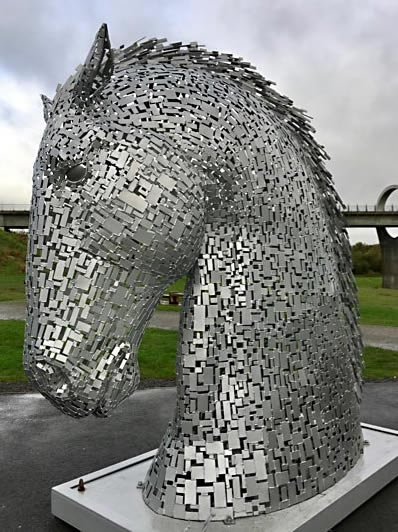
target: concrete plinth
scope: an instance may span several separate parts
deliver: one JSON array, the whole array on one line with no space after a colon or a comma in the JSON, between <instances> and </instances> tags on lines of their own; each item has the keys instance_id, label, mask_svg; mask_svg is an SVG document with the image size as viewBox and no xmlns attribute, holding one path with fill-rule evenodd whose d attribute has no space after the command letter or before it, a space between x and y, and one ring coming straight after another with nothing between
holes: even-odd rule
<instances>
[{"instance_id":1,"label":"concrete plinth","mask_svg":"<svg viewBox=\"0 0 398 532\"><path fill-rule=\"evenodd\" d=\"M79 478L52 488L52 513L56 516L84 532L186 532L197 532L205 530L209 532L246 532L250 531L285 532L325 532L342 520L391 481L398 476L398 432L371 425L362 424L364 439L370 443L365 448L364 454L353 469L334 486L319 495L304 502L274 513L247 518L237 519L233 525L220 522L189 522L158 515L148 508L143 501L142 494L137 485L143 479L156 450L82 477L84 478L85 491L78 491Z\"/></svg>"}]
</instances>

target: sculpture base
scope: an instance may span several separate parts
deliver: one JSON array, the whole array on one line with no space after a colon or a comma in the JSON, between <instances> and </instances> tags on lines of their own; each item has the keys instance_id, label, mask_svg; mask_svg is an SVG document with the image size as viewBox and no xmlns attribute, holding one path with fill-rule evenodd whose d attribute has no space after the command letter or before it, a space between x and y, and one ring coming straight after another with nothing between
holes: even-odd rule
<instances>
[{"instance_id":1,"label":"sculpture base","mask_svg":"<svg viewBox=\"0 0 398 532\"><path fill-rule=\"evenodd\" d=\"M391 481L398 476L398 431L366 424L362 424L364 439L370 443L365 448L364 454L342 480L321 494L301 503L273 513L239 519L232 526L221 522L214 522L205 527L203 522L190 522L158 515L145 505L141 491L136 485L144 479L156 450L144 454L90 474L84 476L85 491L78 491L79 478L52 488L52 514L84 532L183 532L187 530L194 532L206 530L210 532L245 532L255 530L267 530L267 532L319 532L326 531L342 520Z\"/></svg>"}]
</instances>

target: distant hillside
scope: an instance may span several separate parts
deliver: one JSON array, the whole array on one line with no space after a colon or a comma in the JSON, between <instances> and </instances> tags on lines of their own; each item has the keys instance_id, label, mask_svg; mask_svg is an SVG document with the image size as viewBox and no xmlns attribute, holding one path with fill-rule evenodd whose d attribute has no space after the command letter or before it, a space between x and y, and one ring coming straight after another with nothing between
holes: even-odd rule
<instances>
[{"instance_id":1,"label":"distant hillside","mask_svg":"<svg viewBox=\"0 0 398 532\"><path fill-rule=\"evenodd\" d=\"M27 234L12 232L6 232L0 229L0 273L12 274L19 273L24 273L25 269L25 264L27 240Z\"/></svg>"}]
</instances>

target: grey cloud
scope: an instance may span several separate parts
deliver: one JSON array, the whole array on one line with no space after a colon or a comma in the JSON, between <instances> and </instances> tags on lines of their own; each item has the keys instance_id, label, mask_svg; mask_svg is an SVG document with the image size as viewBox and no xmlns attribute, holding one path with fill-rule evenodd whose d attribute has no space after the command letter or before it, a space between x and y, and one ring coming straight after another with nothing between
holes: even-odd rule
<instances>
[{"instance_id":1,"label":"grey cloud","mask_svg":"<svg viewBox=\"0 0 398 532\"><path fill-rule=\"evenodd\" d=\"M141 3L138 9L138 2L118 1L111 2L101 1L96 2L73 0L66 2L55 2L51 0L4 0L2 4L2 16L0 20L0 45L2 50L1 61L2 69L20 78L32 78L40 81L49 91L54 90L57 83L64 81L85 58L94 38L95 33L103 22L108 22L115 41L113 45L127 44L137 39L151 24L152 20L161 9L161 2ZM126 42L119 41L118 33L127 38Z\"/></svg>"},{"instance_id":2,"label":"grey cloud","mask_svg":"<svg viewBox=\"0 0 398 532\"><path fill-rule=\"evenodd\" d=\"M381 189L398 179L395 173L395 154L398 135L398 34L396 27L398 4L392 0L331 0L327 2L292 0L288 1L252 0L150 1L112 0L54 2L50 0L5 0L3 4L3 15L0 22L1 68L19 79L35 78L51 98L58 82L63 82L85 58L95 33L102 22L108 22L113 47L127 45L142 37L166 37L170 40L197 41L211 49L233 53L253 63L264 76L277 82L276 89L291 98L298 107L307 109L317 130L316 138L327 150L332 158L327 165L333 173L337 189L346 203L374 203Z\"/></svg>"}]
</instances>

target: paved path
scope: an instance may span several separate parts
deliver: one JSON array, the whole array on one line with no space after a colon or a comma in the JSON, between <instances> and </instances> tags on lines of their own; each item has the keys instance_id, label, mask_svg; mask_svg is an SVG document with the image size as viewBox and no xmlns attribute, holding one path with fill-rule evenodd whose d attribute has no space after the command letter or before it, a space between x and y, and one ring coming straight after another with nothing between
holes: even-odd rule
<instances>
[{"instance_id":1,"label":"paved path","mask_svg":"<svg viewBox=\"0 0 398 532\"><path fill-rule=\"evenodd\" d=\"M367 345L389 349L398 351L398 327L394 327L374 326L367 325L361 327L363 338L364 344Z\"/></svg>"},{"instance_id":2,"label":"paved path","mask_svg":"<svg viewBox=\"0 0 398 532\"><path fill-rule=\"evenodd\" d=\"M361 328L365 345L369 345L398 351L398 327L388 327L363 325ZM149 327L169 329L178 329L179 323L179 312L155 311L150 322ZM25 320L25 301L12 301L10 302L0 302L0 320L12 319Z\"/></svg>"},{"instance_id":3,"label":"paved path","mask_svg":"<svg viewBox=\"0 0 398 532\"><path fill-rule=\"evenodd\" d=\"M0 302L0 320L7 320L11 319L20 320L25 320L25 301L7 301L5 302Z\"/></svg>"},{"instance_id":4,"label":"paved path","mask_svg":"<svg viewBox=\"0 0 398 532\"><path fill-rule=\"evenodd\" d=\"M175 388L139 391L122 403L110 418L98 418L90 417L77 420L63 415L39 394L13 394L0 396L0 532L22 531L27 532L71 532L75 529L52 517L50 507L50 487L156 448L173 413L175 402ZM356 530L363 532L392 532L398 530L398 478L341 523L333 528L333 532L349 532ZM364 422L398 429L398 383L366 383L364 388L361 418Z\"/></svg>"},{"instance_id":5,"label":"paved path","mask_svg":"<svg viewBox=\"0 0 398 532\"><path fill-rule=\"evenodd\" d=\"M12 319L17 320L24 320L26 312L25 301L9 301L7 302L0 302L0 320L8 320ZM179 312L167 311L155 311L155 312L150 322L149 327L169 329L178 329L179 321Z\"/></svg>"}]
</instances>

